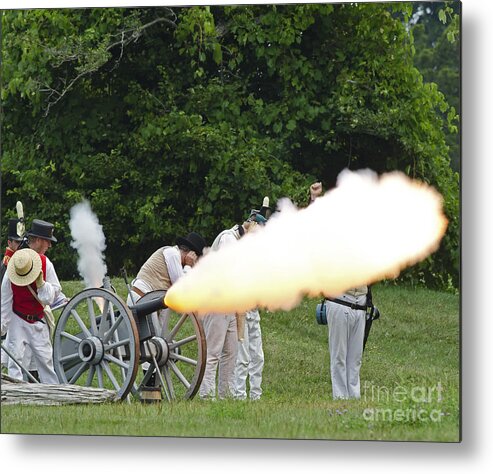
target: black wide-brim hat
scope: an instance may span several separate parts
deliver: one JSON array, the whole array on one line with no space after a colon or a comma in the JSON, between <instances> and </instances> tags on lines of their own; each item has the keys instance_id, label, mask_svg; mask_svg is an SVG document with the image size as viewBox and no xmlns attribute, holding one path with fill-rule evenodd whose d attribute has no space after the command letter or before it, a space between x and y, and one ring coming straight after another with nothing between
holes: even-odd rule
<instances>
[{"instance_id":1,"label":"black wide-brim hat","mask_svg":"<svg viewBox=\"0 0 493 474\"><path fill-rule=\"evenodd\" d=\"M31 237L36 237L51 241L56 243L57 241L53 234L54 225L46 221L38 219L33 219L31 230L27 232L27 237L33 236Z\"/></svg>"},{"instance_id":2,"label":"black wide-brim hat","mask_svg":"<svg viewBox=\"0 0 493 474\"><path fill-rule=\"evenodd\" d=\"M198 256L202 255L204 247L206 246L206 242L201 235L195 232L191 232L185 237L177 237L177 245L183 245L189 248L195 252Z\"/></svg>"}]
</instances>

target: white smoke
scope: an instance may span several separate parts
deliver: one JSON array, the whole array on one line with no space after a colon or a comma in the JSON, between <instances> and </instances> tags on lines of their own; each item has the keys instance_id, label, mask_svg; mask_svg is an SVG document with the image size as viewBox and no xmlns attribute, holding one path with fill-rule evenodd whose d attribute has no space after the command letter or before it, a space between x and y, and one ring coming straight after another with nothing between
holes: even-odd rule
<instances>
[{"instance_id":1,"label":"white smoke","mask_svg":"<svg viewBox=\"0 0 493 474\"><path fill-rule=\"evenodd\" d=\"M106 249L105 238L102 227L99 223L97 216L92 211L89 202L85 200L84 201L72 207L70 211L70 220L69 224L73 241L71 242L71 246L76 249L79 255L78 266L78 270L85 283L86 288L93 287L98 288L102 286L107 269L104 259L103 251Z\"/></svg>"},{"instance_id":2,"label":"white smoke","mask_svg":"<svg viewBox=\"0 0 493 474\"><path fill-rule=\"evenodd\" d=\"M296 306L304 295L316 296L322 294L334 297L350 288L397 276L403 268L415 264L436 250L447 226L447 221L442 212L442 198L433 188L411 179L399 172L389 173L379 177L370 170L351 172L346 170L340 174L336 188L318 199L307 208L299 210L287 199L281 200L279 209L263 228L247 234L234 244L209 253L199 260L193 269L180 279L168 290L165 301L169 307L179 312L240 312L256 307L287 310Z\"/></svg>"}]
</instances>

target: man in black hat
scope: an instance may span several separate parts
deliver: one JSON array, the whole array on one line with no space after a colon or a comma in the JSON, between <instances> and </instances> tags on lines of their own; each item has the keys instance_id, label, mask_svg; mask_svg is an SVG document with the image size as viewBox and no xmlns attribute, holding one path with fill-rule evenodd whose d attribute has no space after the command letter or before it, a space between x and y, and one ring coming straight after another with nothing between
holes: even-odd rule
<instances>
[{"instance_id":1,"label":"man in black hat","mask_svg":"<svg viewBox=\"0 0 493 474\"><path fill-rule=\"evenodd\" d=\"M32 225L31 230L27 232L28 244L29 248L33 249L41 255L45 255L47 251L51 248L53 243L57 243L57 238L53 235L54 227L53 223L38 219L34 219ZM50 305L52 309L56 309L62 306L68 302L68 299L63 292L60 291L55 301Z\"/></svg>"},{"instance_id":2,"label":"man in black hat","mask_svg":"<svg viewBox=\"0 0 493 474\"><path fill-rule=\"evenodd\" d=\"M27 232L28 241L29 247L37 252L43 256L50 247L51 249L52 243L57 243L57 240L53 234L54 225L51 223L43 220L37 219L33 219L31 230Z\"/></svg>"},{"instance_id":3,"label":"man in black hat","mask_svg":"<svg viewBox=\"0 0 493 474\"><path fill-rule=\"evenodd\" d=\"M175 246L164 246L155 251L142 266L132 284L127 300L128 305L135 304L140 298L150 291L159 290L166 290L194 265L199 257L202 256L206 243L202 236L195 232L191 232L185 237L179 237ZM157 333L161 335L168 312L167 309L160 312L159 318L159 322L154 318Z\"/></svg>"},{"instance_id":4,"label":"man in black hat","mask_svg":"<svg viewBox=\"0 0 493 474\"><path fill-rule=\"evenodd\" d=\"M22 244L24 237L18 233L18 224L20 220L16 218L10 218L8 223L7 246L5 252L5 254L0 267L0 284L3 279L9 261L15 252ZM2 349L1 354L1 366L7 366L8 361L8 357L6 353ZM6 334L2 334L2 341L6 338Z\"/></svg>"},{"instance_id":5,"label":"man in black hat","mask_svg":"<svg viewBox=\"0 0 493 474\"><path fill-rule=\"evenodd\" d=\"M19 235L17 229L17 224L21 221L16 218L11 218L8 222L8 226L7 245L4 257L1 265L0 276L0 282L2 280L6 269L8 262L14 253L21 245L23 241L23 236Z\"/></svg>"}]
</instances>

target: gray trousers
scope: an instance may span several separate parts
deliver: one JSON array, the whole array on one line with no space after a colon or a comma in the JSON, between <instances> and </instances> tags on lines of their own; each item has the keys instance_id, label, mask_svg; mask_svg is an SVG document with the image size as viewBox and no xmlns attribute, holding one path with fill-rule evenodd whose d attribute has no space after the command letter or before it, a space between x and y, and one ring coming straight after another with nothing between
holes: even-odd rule
<instances>
[{"instance_id":1,"label":"gray trousers","mask_svg":"<svg viewBox=\"0 0 493 474\"><path fill-rule=\"evenodd\" d=\"M258 310L247 312L245 320L244 340L238 342L238 352L235 371L235 398L240 399L246 399L247 395L247 391L246 387L247 381L248 376L249 380L250 391L249 395L251 400L256 400L260 399L262 392L261 384L262 380L262 374L264 363L264 357L260 324L260 318Z\"/></svg>"},{"instance_id":2,"label":"gray trousers","mask_svg":"<svg viewBox=\"0 0 493 474\"><path fill-rule=\"evenodd\" d=\"M235 315L210 314L202 317L202 322L206 339L207 351L207 358L205 371L199 391L199 397L205 399L210 398L214 399L216 394L216 372L218 377L217 386L217 393L219 400L233 395L234 391L234 372L238 346L236 318Z\"/></svg>"},{"instance_id":3,"label":"gray trousers","mask_svg":"<svg viewBox=\"0 0 493 474\"><path fill-rule=\"evenodd\" d=\"M356 310L327 300L330 364L333 398L337 399L360 398L360 371L362 360L364 334L366 315L365 310ZM357 304L364 304L366 297L362 298ZM353 297L352 302L357 302Z\"/></svg>"}]
</instances>

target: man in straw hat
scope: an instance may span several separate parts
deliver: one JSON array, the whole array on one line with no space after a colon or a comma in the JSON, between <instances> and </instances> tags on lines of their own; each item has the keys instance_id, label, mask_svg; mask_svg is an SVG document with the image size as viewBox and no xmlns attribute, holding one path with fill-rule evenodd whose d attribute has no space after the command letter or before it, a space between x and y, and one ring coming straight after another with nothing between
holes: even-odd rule
<instances>
[{"instance_id":1,"label":"man in straw hat","mask_svg":"<svg viewBox=\"0 0 493 474\"><path fill-rule=\"evenodd\" d=\"M26 347L30 349L38 370L41 383L58 383L58 378L53 368L52 348L49 330L43 306L52 304L59 295L61 291L60 283L52 263L46 256L33 249L20 249L12 256L7 267L7 272L2 282L1 321L1 332L4 333L8 326L7 346L14 357L24 366L28 363ZM56 239L53 235L53 225L42 220L34 220L32 230L27 234L50 243L42 243L49 248ZM22 372L13 360L8 360L9 375L15 378L22 379Z\"/></svg>"},{"instance_id":2,"label":"man in straw hat","mask_svg":"<svg viewBox=\"0 0 493 474\"><path fill-rule=\"evenodd\" d=\"M217 395L219 399L235 396L235 368L238 351L238 341L244 340L245 320L245 314L238 315L234 313L226 314L211 313L203 316L202 321L206 338L207 350L206 366L199 392L200 398L204 400L216 400L216 373L218 373L217 390ZM244 235L257 229L259 225L264 225L267 220L262 210L252 210L246 220L242 224L223 231L217 236L211 247L211 251L216 251L224 246L234 244Z\"/></svg>"}]
</instances>

